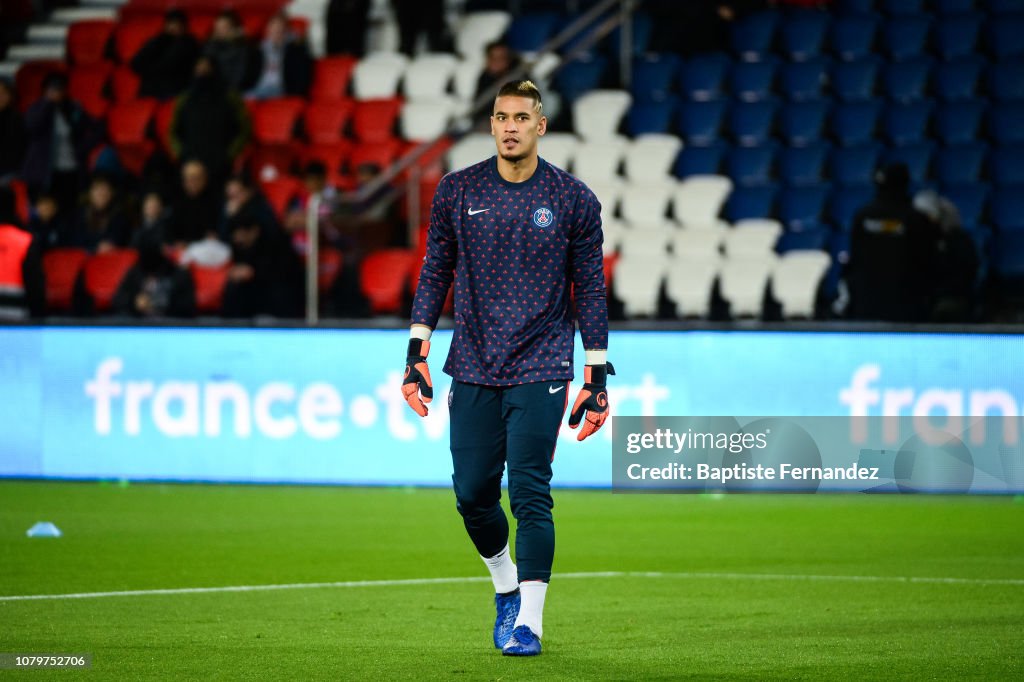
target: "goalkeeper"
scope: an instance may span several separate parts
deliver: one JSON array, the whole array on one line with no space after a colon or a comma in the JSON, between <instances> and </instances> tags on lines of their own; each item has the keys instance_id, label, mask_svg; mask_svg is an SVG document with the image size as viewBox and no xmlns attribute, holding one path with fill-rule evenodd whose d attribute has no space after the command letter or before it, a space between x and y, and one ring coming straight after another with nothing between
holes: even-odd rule
<instances>
[{"instance_id":1,"label":"goalkeeper","mask_svg":"<svg viewBox=\"0 0 1024 682\"><path fill-rule=\"evenodd\" d=\"M541 653L543 607L552 565L555 539L550 484L557 435L567 403L568 382L573 378L573 345L577 319L586 351L585 386L575 401L568 422L582 440L599 430L609 414L605 380L614 371L606 361L608 326L602 253L601 204L583 182L538 157L538 139L546 132L540 93L531 81L511 81L499 89L490 120L498 154L443 178L433 198L425 258L415 298L403 393L413 410L425 417L433 391L427 362L430 336L454 281L455 330L444 370L454 378L449 399L454 492L466 530L493 578L497 614L492 641L506 655L532 656ZM515 561L510 554L508 520L500 504L502 472L507 465L510 509L517 522Z\"/></svg>"}]
</instances>

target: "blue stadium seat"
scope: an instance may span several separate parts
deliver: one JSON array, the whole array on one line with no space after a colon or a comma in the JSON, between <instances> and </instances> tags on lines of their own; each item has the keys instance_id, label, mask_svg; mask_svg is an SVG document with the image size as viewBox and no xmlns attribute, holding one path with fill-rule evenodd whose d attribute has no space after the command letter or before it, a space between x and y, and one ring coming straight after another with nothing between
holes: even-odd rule
<instances>
[{"instance_id":1,"label":"blue stadium seat","mask_svg":"<svg viewBox=\"0 0 1024 682\"><path fill-rule=\"evenodd\" d=\"M866 144L874 139L882 106L881 102L877 100L837 104L832 113L831 122L831 130L838 143L843 146L854 146Z\"/></svg>"},{"instance_id":2,"label":"blue stadium seat","mask_svg":"<svg viewBox=\"0 0 1024 682\"><path fill-rule=\"evenodd\" d=\"M785 184L791 186L807 186L818 185L822 183L826 161L829 155L829 147L822 143L816 145L804 147L789 147L782 149L778 156L778 173L781 181Z\"/></svg>"},{"instance_id":3,"label":"blue stadium seat","mask_svg":"<svg viewBox=\"0 0 1024 682\"><path fill-rule=\"evenodd\" d=\"M736 102L730 109L728 115L728 127L736 144L743 146L759 146L765 144L771 137L773 131L776 103L771 101L759 102Z\"/></svg>"},{"instance_id":4,"label":"blue stadium seat","mask_svg":"<svg viewBox=\"0 0 1024 682\"><path fill-rule=\"evenodd\" d=\"M553 12L524 13L514 18L506 33L506 41L513 50L520 53L529 52L537 52L553 35L561 20L560 14Z\"/></svg>"},{"instance_id":5,"label":"blue stadium seat","mask_svg":"<svg viewBox=\"0 0 1024 682\"><path fill-rule=\"evenodd\" d=\"M874 58L867 58L856 61L843 61L835 63L831 70L831 87L833 92L838 99L844 101L862 101L871 99L875 96L876 82L879 69L879 61Z\"/></svg>"},{"instance_id":6,"label":"blue stadium seat","mask_svg":"<svg viewBox=\"0 0 1024 682\"><path fill-rule=\"evenodd\" d=\"M986 44L995 61L1001 61L1009 58L1024 56L1024 42L1021 38L1024 34L1024 14L1011 14L1013 15L995 16L989 19Z\"/></svg>"},{"instance_id":7,"label":"blue stadium seat","mask_svg":"<svg viewBox=\"0 0 1024 682\"><path fill-rule=\"evenodd\" d=\"M979 182L987 149L985 144L977 142L963 143L939 149L936 153L934 165L936 179L943 185L952 185L971 184Z\"/></svg>"},{"instance_id":8,"label":"blue stadium seat","mask_svg":"<svg viewBox=\"0 0 1024 682\"><path fill-rule=\"evenodd\" d=\"M930 60L925 57L901 62L896 62L886 65L882 80L884 92L890 99L901 102L907 102L919 100L924 98L929 81L929 77L932 64Z\"/></svg>"},{"instance_id":9,"label":"blue stadium seat","mask_svg":"<svg viewBox=\"0 0 1024 682\"><path fill-rule=\"evenodd\" d=\"M649 14L642 11L632 12L633 20L631 29L632 51L633 55L642 55L648 53L648 48L653 30L653 22ZM609 36L610 50L611 55L619 55L621 50L622 32L621 27L616 27Z\"/></svg>"},{"instance_id":10,"label":"blue stadium seat","mask_svg":"<svg viewBox=\"0 0 1024 682\"><path fill-rule=\"evenodd\" d=\"M1018 188L1000 188L993 194L991 209L993 221L997 230L1008 231L1015 231L1024 230L1024 193Z\"/></svg>"},{"instance_id":11,"label":"blue stadium seat","mask_svg":"<svg viewBox=\"0 0 1024 682\"><path fill-rule=\"evenodd\" d=\"M977 139L982 117L987 107L985 101L975 100L945 103L939 106L935 112L934 123L935 136L945 144L950 145L967 143Z\"/></svg>"},{"instance_id":12,"label":"blue stadium seat","mask_svg":"<svg viewBox=\"0 0 1024 682\"><path fill-rule=\"evenodd\" d=\"M776 245L776 251L781 254L796 250L826 250L830 234L827 229L819 227L815 229L808 229L801 231L785 231L780 237Z\"/></svg>"},{"instance_id":13,"label":"blue stadium seat","mask_svg":"<svg viewBox=\"0 0 1024 682\"><path fill-rule=\"evenodd\" d=\"M809 61L801 62L788 62L783 64L779 73L779 88L783 96L794 101L803 101L820 99L823 95L825 85L828 79L828 62L822 58Z\"/></svg>"},{"instance_id":14,"label":"blue stadium seat","mask_svg":"<svg viewBox=\"0 0 1024 682\"><path fill-rule=\"evenodd\" d=\"M589 91L600 87L604 80L608 65L608 59L598 54L591 54L574 60L566 64L555 76L554 81L555 87L561 94L567 104L571 104L581 95Z\"/></svg>"},{"instance_id":15,"label":"blue stadium seat","mask_svg":"<svg viewBox=\"0 0 1024 682\"><path fill-rule=\"evenodd\" d=\"M723 99L710 101L684 102L680 104L677 120L678 130L686 145L701 146L711 146L720 140L720 132L726 109L726 103Z\"/></svg>"},{"instance_id":16,"label":"blue stadium seat","mask_svg":"<svg viewBox=\"0 0 1024 682\"><path fill-rule=\"evenodd\" d=\"M829 22L829 15L823 12L813 11L798 11L784 17L780 29L780 43L781 51L789 60L800 62L817 58L820 54Z\"/></svg>"},{"instance_id":17,"label":"blue stadium seat","mask_svg":"<svg viewBox=\"0 0 1024 682\"><path fill-rule=\"evenodd\" d=\"M877 19L869 14L859 14L840 17L833 22L829 41L834 54L841 59L847 61L858 60L872 55L878 24Z\"/></svg>"},{"instance_id":18,"label":"blue stadium seat","mask_svg":"<svg viewBox=\"0 0 1024 682\"><path fill-rule=\"evenodd\" d=\"M678 57L669 53L652 53L633 59L630 88L634 102L664 101L672 91L679 67L680 61Z\"/></svg>"},{"instance_id":19,"label":"blue stadium seat","mask_svg":"<svg viewBox=\"0 0 1024 682\"><path fill-rule=\"evenodd\" d=\"M737 186L764 186L773 184L773 178L776 148L773 144L759 147L734 147L726 155L725 167L726 173Z\"/></svg>"},{"instance_id":20,"label":"blue stadium seat","mask_svg":"<svg viewBox=\"0 0 1024 682\"><path fill-rule=\"evenodd\" d=\"M1024 277L1024 231L1001 231L994 235L993 259L992 268L999 277L1005 280L1018 280ZM1003 286L1007 286L1004 281Z\"/></svg>"},{"instance_id":21,"label":"blue stadium seat","mask_svg":"<svg viewBox=\"0 0 1024 682\"><path fill-rule=\"evenodd\" d=\"M752 218L766 218L772 215L778 189L774 186L765 186L763 187L737 187L733 189L725 205L723 212L726 220L733 223L740 220Z\"/></svg>"},{"instance_id":22,"label":"blue stadium seat","mask_svg":"<svg viewBox=\"0 0 1024 682\"><path fill-rule=\"evenodd\" d=\"M626 126L627 133L631 136L653 133L670 133L678 104L677 98L669 97L661 101L634 102L627 113Z\"/></svg>"},{"instance_id":23,"label":"blue stadium seat","mask_svg":"<svg viewBox=\"0 0 1024 682\"><path fill-rule=\"evenodd\" d=\"M782 106L779 115L779 132L786 144L794 146L807 146L822 140L825 122L829 106L827 101L820 101L791 102Z\"/></svg>"},{"instance_id":24,"label":"blue stadium seat","mask_svg":"<svg viewBox=\"0 0 1024 682\"><path fill-rule=\"evenodd\" d=\"M974 13L965 14L950 14L942 17L935 26L934 37L934 44L936 52L941 59L946 60L969 56L974 53L982 23L981 15Z\"/></svg>"},{"instance_id":25,"label":"blue stadium seat","mask_svg":"<svg viewBox=\"0 0 1024 682\"><path fill-rule=\"evenodd\" d=\"M989 12L996 15L1007 14L1014 14L1024 12L1024 0L987 0L985 7Z\"/></svg>"},{"instance_id":26,"label":"blue stadium seat","mask_svg":"<svg viewBox=\"0 0 1024 682\"><path fill-rule=\"evenodd\" d=\"M837 10L843 13L870 13L874 11L876 3L875 0L836 0L834 4Z\"/></svg>"},{"instance_id":27,"label":"blue stadium seat","mask_svg":"<svg viewBox=\"0 0 1024 682\"><path fill-rule=\"evenodd\" d=\"M840 186L871 186L873 182L873 174L880 164L881 149L877 143L869 143L859 146L834 148L831 153L829 163L829 173L833 182Z\"/></svg>"},{"instance_id":28,"label":"blue stadium seat","mask_svg":"<svg viewBox=\"0 0 1024 682\"><path fill-rule=\"evenodd\" d=\"M991 97L999 101L1007 101L1024 100L1024 60L1019 59L997 63L990 65L987 77L988 87Z\"/></svg>"},{"instance_id":29,"label":"blue stadium seat","mask_svg":"<svg viewBox=\"0 0 1024 682\"><path fill-rule=\"evenodd\" d=\"M929 142L891 148L883 154L883 164L896 163L904 163L908 168L912 183L917 186L921 186L926 180L929 172L934 146Z\"/></svg>"},{"instance_id":30,"label":"blue stadium seat","mask_svg":"<svg viewBox=\"0 0 1024 682\"><path fill-rule=\"evenodd\" d=\"M882 5L883 11L891 15L912 15L921 14L923 7L922 0L883 0Z\"/></svg>"},{"instance_id":31,"label":"blue stadium seat","mask_svg":"<svg viewBox=\"0 0 1024 682\"><path fill-rule=\"evenodd\" d=\"M975 56L937 64L933 71L933 85L935 92L939 98L948 101L972 99L977 92L981 71L985 63L980 57Z\"/></svg>"},{"instance_id":32,"label":"blue stadium seat","mask_svg":"<svg viewBox=\"0 0 1024 682\"><path fill-rule=\"evenodd\" d=\"M993 150L990 159L990 171L993 182L997 185L1011 185L1018 186L1018 191L1024 191L1024 146L1003 147Z\"/></svg>"},{"instance_id":33,"label":"blue stadium seat","mask_svg":"<svg viewBox=\"0 0 1024 682\"><path fill-rule=\"evenodd\" d=\"M731 61L727 55L716 53L710 53L695 56L685 61L679 71L679 88L684 97L694 100L703 101L720 98L723 94L725 80Z\"/></svg>"},{"instance_id":34,"label":"blue stadium seat","mask_svg":"<svg viewBox=\"0 0 1024 682\"><path fill-rule=\"evenodd\" d=\"M991 107L989 113L989 130L992 137L1000 144L1015 144L1024 142L1024 101L998 104Z\"/></svg>"},{"instance_id":35,"label":"blue stadium seat","mask_svg":"<svg viewBox=\"0 0 1024 682\"><path fill-rule=\"evenodd\" d=\"M728 148L725 144L713 146L703 147L686 147L682 149L677 157L673 170L674 175L679 178L683 178L693 175L707 175L720 174L722 159Z\"/></svg>"},{"instance_id":36,"label":"blue stadium seat","mask_svg":"<svg viewBox=\"0 0 1024 682\"><path fill-rule=\"evenodd\" d=\"M800 231L818 229L822 224L829 190L827 186L819 185L806 187L784 187L780 193L779 197L778 218L788 231Z\"/></svg>"},{"instance_id":37,"label":"blue stadium seat","mask_svg":"<svg viewBox=\"0 0 1024 682\"><path fill-rule=\"evenodd\" d=\"M974 10L974 0L935 0L935 11L941 14L954 14L968 12Z\"/></svg>"},{"instance_id":38,"label":"blue stadium seat","mask_svg":"<svg viewBox=\"0 0 1024 682\"><path fill-rule=\"evenodd\" d=\"M972 184L968 185L955 185L943 186L940 193L948 198L958 208L963 226L967 229L974 229L980 224L983 217L990 192L989 187L983 184ZM993 201L993 211L996 205Z\"/></svg>"},{"instance_id":39,"label":"blue stadium seat","mask_svg":"<svg viewBox=\"0 0 1024 682\"><path fill-rule=\"evenodd\" d=\"M882 116L882 126L883 134L891 144L898 146L905 146L922 142L926 138L933 105L932 101L921 101L905 104L889 104Z\"/></svg>"},{"instance_id":40,"label":"blue stadium seat","mask_svg":"<svg viewBox=\"0 0 1024 682\"><path fill-rule=\"evenodd\" d=\"M739 100L751 102L767 99L772 96L777 65L777 61L773 59L766 59L758 62L735 62L731 69L729 77L729 87L733 96Z\"/></svg>"},{"instance_id":41,"label":"blue stadium seat","mask_svg":"<svg viewBox=\"0 0 1024 682\"><path fill-rule=\"evenodd\" d=\"M931 26L931 18L926 15L892 17L885 25L883 31L883 42L885 50L892 60L899 61L916 57L925 53Z\"/></svg>"},{"instance_id":42,"label":"blue stadium seat","mask_svg":"<svg viewBox=\"0 0 1024 682\"><path fill-rule=\"evenodd\" d=\"M830 223L842 231L849 232L852 228L853 219L856 212L873 198L875 190L872 186L865 185L863 186L844 187L834 189L830 195L827 207L827 217Z\"/></svg>"},{"instance_id":43,"label":"blue stadium seat","mask_svg":"<svg viewBox=\"0 0 1024 682\"><path fill-rule=\"evenodd\" d=\"M759 61L771 52L778 20L778 12L765 10L752 13L742 17L733 22L731 29L731 45L734 52L744 61Z\"/></svg>"}]
</instances>

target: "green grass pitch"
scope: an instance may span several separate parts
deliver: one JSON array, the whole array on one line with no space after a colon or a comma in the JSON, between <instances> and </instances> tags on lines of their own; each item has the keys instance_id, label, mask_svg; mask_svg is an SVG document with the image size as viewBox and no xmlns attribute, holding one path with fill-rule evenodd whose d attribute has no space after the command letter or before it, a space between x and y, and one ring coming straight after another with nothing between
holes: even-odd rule
<instances>
[{"instance_id":1,"label":"green grass pitch","mask_svg":"<svg viewBox=\"0 0 1024 682\"><path fill-rule=\"evenodd\" d=\"M29 601L0 600L0 653L92 653L91 671L0 671L13 678L189 679L532 680L1021 679L1024 667L1024 506L1019 498L823 495L616 495L602 491L556 491L557 553L545 619L544 654L536 659L505 659L491 646L492 592L488 581L312 587L263 591L157 594ZM77 483L0 481L0 596L130 590L485 576L446 490ZM26 538L25 530L38 520L54 521L65 533L60 539ZM557 573L613 573L559 577Z\"/></svg>"}]
</instances>

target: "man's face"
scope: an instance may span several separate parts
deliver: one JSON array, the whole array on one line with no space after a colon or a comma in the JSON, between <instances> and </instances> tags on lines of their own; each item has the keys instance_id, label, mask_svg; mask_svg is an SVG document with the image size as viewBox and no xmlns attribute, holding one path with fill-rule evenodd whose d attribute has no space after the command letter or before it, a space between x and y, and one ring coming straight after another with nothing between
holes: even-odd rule
<instances>
[{"instance_id":1,"label":"man's face","mask_svg":"<svg viewBox=\"0 0 1024 682\"><path fill-rule=\"evenodd\" d=\"M169 35L174 36L183 36L186 32L186 26L180 19L170 19L164 25L164 32Z\"/></svg>"},{"instance_id":2,"label":"man's face","mask_svg":"<svg viewBox=\"0 0 1024 682\"><path fill-rule=\"evenodd\" d=\"M200 195L206 187L206 174L204 169L199 164L185 164L182 173L184 190L189 195L194 197Z\"/></svg>"},{"instance_id":3,"label":"man's face","mask_svg":"<svg viewBox=\"0 0 1024 682\"><path fill-rule=\"evenodd\" d=\"M496 46L488 50L486 58L486 72L493 74L498 74L505 73L509 68L511 63L510 52L508 48L504 46Z\"/></svg>"},{"instance_id":4,"label":"man's face","mask_svg":"<svg viewBox=\"0 0 1024 682\"><path fill-rule=\"evenodd\" d=\"M537 148L537 138L546 132L547 119L536 112L533 100L529 97L505 96L497 98L491 118L491 134L495 137L498 154L507 161L517 162L536 154Z\"/></svg>"},{"instance_id":5,"label":"man's face","mask_svg":"<svg viewBox=\"0 0 1024 682\"><path fill-rule=\"evenodd\" d=\"M110 203L113 197L112 187L105 182L95 182L90 186L89 193L89 197L91 205L96 208L101 209L106 208Z\"/></svg>"},{"instance_id":6,"label":"man's face","mask_svg":"<svg viewBox=\"0 0 1024 682\"><path fill-rule=\"evenodd\" d=\"M213 24L212 37L216 39L226 40L233 39L236 34L236 30L232 21L225 17L218 17Z\"/></svg>"}]
</instances>

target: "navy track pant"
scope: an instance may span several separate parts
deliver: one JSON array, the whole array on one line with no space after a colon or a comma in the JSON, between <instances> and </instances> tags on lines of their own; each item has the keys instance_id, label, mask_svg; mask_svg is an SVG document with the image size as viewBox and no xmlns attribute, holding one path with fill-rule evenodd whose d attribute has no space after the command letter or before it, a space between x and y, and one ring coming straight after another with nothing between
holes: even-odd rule
<instances>
[{"instance_id":1,"label":"navy track pant","mask_svg":"<svg viewBox=\"0 0 1024 682\"><path fill-rule=\"evenodd\" d=\"M532 383L509 387L492 387L454 381L452 387L450 411L451 425L451 447L454 469L453 480L458 510L463 518L466 529L481 556L492 557L503 549L509 538L508 520L500 504L502 474L507 463L510 507L517 524L515 555L519 581L550 579L554 550L554 531L550 485L556 439L567 403L568 381L553 381Z\"/></svg>"}]
</instances>

